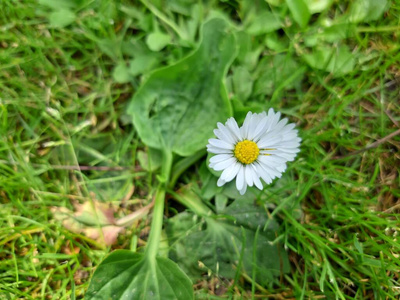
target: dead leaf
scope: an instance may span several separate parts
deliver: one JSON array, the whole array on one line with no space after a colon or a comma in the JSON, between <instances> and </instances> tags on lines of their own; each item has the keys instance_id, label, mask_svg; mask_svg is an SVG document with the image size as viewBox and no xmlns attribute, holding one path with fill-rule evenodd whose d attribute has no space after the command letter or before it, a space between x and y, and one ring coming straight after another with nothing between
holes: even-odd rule
<instances>
[{"instance_id":1,"label":"dead leaf","mask_svg":"<svg viewBox=\"0 0 400 300\"><path fill-rule=\"evenodd\" d=\"M85 235L89 238L94 240L99 243L108 246L112 245L117 241L118 235L124 231L125 227L130 226L136 221L146 216L153 205L154 201L146 206L139 209L128 215L116 220L114 216L115 212L114 208L107 204L94 200L92 201L87 201L81 204L78 203L74 205L76 211L74 212L64 207L52 207L51 210L55 219L61 222L65 228L72 232Z\"/></svg>"}]
</instances>

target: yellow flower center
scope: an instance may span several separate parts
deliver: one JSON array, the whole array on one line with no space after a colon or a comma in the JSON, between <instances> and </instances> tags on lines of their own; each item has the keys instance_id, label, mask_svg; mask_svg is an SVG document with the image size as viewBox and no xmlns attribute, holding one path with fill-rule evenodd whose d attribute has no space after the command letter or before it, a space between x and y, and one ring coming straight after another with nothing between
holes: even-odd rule
<instances>
[{"instance_id":1,"label":"yellow flower center","mask_svg":"<svg viewBox=\"0 0 400 300\"><path fill-rule=\"evenodd\" d=\"M259 149L256 143L252 141L246 140L237 143L234 150L234 156L241 162L245 164L249 164L255 161L259 155Z\"/></svg>"}]
</instances>

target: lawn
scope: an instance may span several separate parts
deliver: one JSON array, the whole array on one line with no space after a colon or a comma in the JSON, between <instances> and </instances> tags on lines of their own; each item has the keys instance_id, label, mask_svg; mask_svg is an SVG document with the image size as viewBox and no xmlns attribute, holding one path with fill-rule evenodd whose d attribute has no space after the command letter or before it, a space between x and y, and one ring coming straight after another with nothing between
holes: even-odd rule
<instances>
[{"instance_id":1,"label":"lawn","mask_svg":"<svg viewBox=\"0 0 400 300\"><path fill-rule=\"evenodd\" d=\"M229 299L400 299L399 217L400 207L400 42L400 2L385 0L245 0L241 1L151 0L134 1L48 0L31 1L1 0L0 33L0 299L174 299ZM205 149L218 122L225 123L228 117L235 117L240 127L248 112L260 113L272 108L295 125L302 142L295 160L287 163L287 171L260 190L251 186L240 196L234 182L217 187L218 173L209 167L211 154ZM146 295L128 291L128 287L143 290Z\"/></svg>"}]
</instances>

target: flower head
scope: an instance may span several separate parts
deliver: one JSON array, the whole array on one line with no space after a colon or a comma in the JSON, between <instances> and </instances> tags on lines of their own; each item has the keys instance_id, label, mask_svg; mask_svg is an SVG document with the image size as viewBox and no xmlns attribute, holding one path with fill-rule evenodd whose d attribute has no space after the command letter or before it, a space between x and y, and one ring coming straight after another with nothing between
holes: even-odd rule
<instances>
[{"instance_id":1,"label":"flower head","mask_svg":"<svg viewBox=\"0 0 400 300\"><path fill-rule=\"evenodd\" d=\"M215 154L210 160L210 167L217 171L223 171L217 183L219 187L232 180L236 177L236 186L242 196L246 192L247 186L255 186L261 190L263 187L260 177L266 184L270 184L275 177L280 178L282 174L286 169L286 162L293 161L299 150L301 140L298 136L298 132L294 128L296 124L288 124L288 119L279 120L281 116L280 112L275 113L272 107L267 113L265 112L259 114L249 112L246 117L243 124L240 128L234 118L229 118L225 124L218 123L214 133L217 138L210 139L207 148L208 152Z\"/></svg>"}]
</instances>

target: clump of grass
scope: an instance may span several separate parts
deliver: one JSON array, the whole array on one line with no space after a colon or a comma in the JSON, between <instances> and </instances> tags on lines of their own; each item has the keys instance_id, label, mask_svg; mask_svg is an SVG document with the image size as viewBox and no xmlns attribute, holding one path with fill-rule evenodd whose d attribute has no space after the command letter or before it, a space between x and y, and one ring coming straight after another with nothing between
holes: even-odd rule
<instances>
[{"instance_id":1,"label":"clump of grass","mask_svg":"<svg viewBox=\"0 0 400 300\"><path fill-rule=\"evenodd\" d=\"M137 160L136 149L145 149L124 117L125 105L140 84L141 77L136 75L126 83L116 72L115 66L129 60L144 59L151 60L144 72L177 60L193 49L194 45L182 43L177 33L164 21L159 21L145 5L133 10L126 2L122 5L90 5L66 9L74 12L76 19L69 26L58 28L51 24L52 8L34 1L5 3L1 17L0 128L0 294L4 299L25 298L72 299L83 296L94 269L111 249L144 245L148 228L145 222L121 236L115 246L108 248L82 235L70 232L54 219L49 209L54 206L73 208L72 203L95 198L115 205L118 212L130 212L140 200L150 197L154 180L153 173L142 169ZM197 285L196 297L215 298L218 293L228 297L258 297L311 299L324 298L357 299L395 299L399 297L398 285L400 264L398 235L399 211L399 136L392 133L399 131L399 46L395 39L400 5L393 3L385 15L370 26L366 24L357 25L355 35L341 39L356 51L374 55L365 64L358 64L348 73L336 76L296 58L297 68L304 70L302 80L285 89L285 81L273 95L256 94L244 104L278 108L298 123L303 141L301 153L284 178L265 191L275 208L271 213L279 218L282 227L276 241L282 243L290 254L291 272L280 278L279 284L268 287L259 286L242 279L234 286L222 278L207 279ZM155 21L173 40L166 48L145 58L128 51L147 53L142 39L153 30ZM264 46L256 58L258 63L267 55L300 55L301 42L294 34L281 53ZM324 15L339 15L347 10L345 5L338 0ZM229 8L231 19L241 19L240 6L232 4ZM165 19L173 23L175 11L169 6ZM204 8L211 10L228 4L215 3ZM171 214L183 208L172 205ZM278 74L278 66L273 65L270 71ZM281 30L278 35L292 34ZM91 166L104 166L104 171ZM78 166L88 166L82 171ZM128 199L120 206L122 198Z\"/></svg>"}]
</instances>

